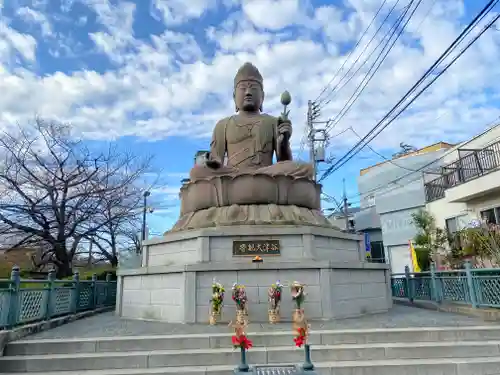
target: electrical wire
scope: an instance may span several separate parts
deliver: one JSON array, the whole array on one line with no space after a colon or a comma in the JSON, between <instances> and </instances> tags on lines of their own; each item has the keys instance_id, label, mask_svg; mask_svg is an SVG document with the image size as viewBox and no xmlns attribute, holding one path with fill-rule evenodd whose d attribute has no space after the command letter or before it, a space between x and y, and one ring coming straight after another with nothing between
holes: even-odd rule
<instances>
[{"instance_id":1,"label":"electrical wire","mask_svg":"<svg viewBox=\"0 0 500 375\"><path fill-rule=\"evenodd\" d=\"M353 62L350 67L340 79L335 86L331 89L329 94L324 98L317 104L324 107L329 104L335 95L349 83L370 58L380 45L381 42L375 47L364 61L345 83L339 88L340 84L347 76L355 66L371 44L376 38L380 31L387 21L395 9L398 4L400 0L397 0L386 16L382 21L377 29L371 38L358 56ZM357 47L357 44L351 51L344 63L340 69L334 77L335 79L339 72L343 67ZM373 19L368 28L370 27L380 12L381 8L379 10ZM361 38L358 42L358 46L361 40ZM332 80L329 85L334 81ZM382 41L386 38L384 37Z\"/></svg>"},{"instance_id":2,"label":"electrical wire","mask_svg":"<svg viewBox=\"0 0 500 375\"><path fill-rule=\"evenodd\" d=\"M341 121L356 102L367 86L373 78L393 48L396 42L398 41L410 20L423 0L419 0L417 4L402 27L397 34L398 28L404 20L415 0L412 0L405 10L398 18L389 38L372 65L369 69L365 76L356 88L354 92L339 112L335 118L327 128L327 130L333 128ZM397 36L391 42L391 40L395 34Z\"/></svg>"},{"instance_id":3,"label":"electrical wire","mask_svg":"<svg viewBox=\"0 0 500 375\"><path fill-rule=\"evenodd\" d=\"M380 129L378 129L376 134L372 136L372 137L360 150L368 144L372 140L378 136L388 125L398 118L400 114L406 110L413 102L415 100L435 82L448 68L452 66L465 51L490 27L486 26L482 31L477 38L473 39L446 67L437 75L406 105L386 124ZM344 165L358 153L355 153L341 163L334 171L338 169ZM496 22L500 17L499 15L493 19L492 23Z\"/></svg>"},{"instance_id":4,"label":"electrical wire","mask_svg":"<svg viewBox=\"0 0 500 375\"><path fill-rule=\"evenodd\" d=\"M424 74L385 116L354 146L341 158L323 174L319 180L320 182L341 167L359 152L365 145L358 150L356 150L360 145L374 133L375 133L385 120L393 114L398 108L433 71L456 47L470 32L491 10L491 8L497 4L499 0L491 0L475 18L469 24L456 39L431 66ZM447 70L451 66L457 61L470 46L482 36L486 30L498 20L500 16L496 16L488 24L476 37L472 39L466 47L427 85L400 111L386 124L382 128L377 134L370 139L367 143L371 142L375 137L391 123L415 100Z\"/></svg>"},{"instance_id":5,"label":"electrical wire","mask_svg":"<svg viewBox=\"0 0 500 375\"><path fill-rule=\"evenodd\" d=\"M377 155L387 162L399 168L409 171L414 172L418 172L417 170L408 168L398 164L394 162L395 161L391 159L386 157L380 153L378 152L370 146L368 145L366 145L367 148L375 154ZM350 128L353 134L360 139L362 138L352 127Z\"/></svg>"},{"instance_id":6,"label":"electrical wire","mask_svg":"<svg viewBox=\"0 0 500 375\"><path fill-rule=\"evenodd\" d=\"M369 195L373 193L377 193L379 191L384 190L384 195L389 192L401 187L402 185L396 186L391 189L387 190L387 187L390 185L395 184L416 173L422 173L416 178L405 182L405 186L422 178L421 174L434 174L435 172L431 170L427 171L424 169L432 167L432 169L441 169L441 165L434 165L440 160L441 160L449 154L446 151L439 156L431 161L420 167L412 171L390 181L373 188L369 190L364 192L359 193L348 198L352 199L361 196ZM484 132L465 143L460 145L466 145L473 140L489 131L495 127L500 126L498 122L500 119L499 115L495 120L491 122L486 125L487 130ZM500 140L500 136L499 136L490 141L490 143Z\"/></svg>"},{"instance_id":7,"label":"electrical wire","mask_svg":"<svg viewBox=\"0 0 500 375\"><path fill-rule=\"evenodd\" d=\"M321 177L320 181L334 171L338 169L337 166L342 163L339 168L343 165L342 161L373 133L374 133L384 120L388 118L406 98L410 96L419 84L423 81L431 74L433 69L445 58L446 58L459 42L461 42L465 36L469 33L476 23L486 16L489 11L492 4L495 5L498 1L492 0L475 18L439 58L426 72L398 103L384 117L376 126L371 129L365 137L361 140L350 150L334 165ZM473 42L478 39L478 37L487 29L486 27L473 41ZM405 108L409 106L418 96L416 96ZM436 78L440 76L446 70L443 70ZM461 56L460 53L454 60L453 62ZM345 161L347 162L353 157L351 156ZM359 149L353 156L360 151ZM494 20L490 23L493 23L497 20ZM431 84L436 80L434 79ZM385 128L389 124L386 124ZM419 95L423 92L422 90ZM462 53L466 51L462 51Z\"/></svg>"},{"instance_id":8,"label":"electrical wire","mask_svg":"<svg viewBox=\"0 0 500 375\"><path fill-rule=\"evenodd\" d=\"M352 48L350 52L339 69L337 71L334 76L323 89L313 102L317 102L324 93L337 77L340 73L353 53L359 45L370 28L383 8L384 5L386 4L387 0L384 0L378 9L376 13L369 24L360 37L353 48ZM399 2L399 0L396 1Z\"/></svg>"}]
</instances>

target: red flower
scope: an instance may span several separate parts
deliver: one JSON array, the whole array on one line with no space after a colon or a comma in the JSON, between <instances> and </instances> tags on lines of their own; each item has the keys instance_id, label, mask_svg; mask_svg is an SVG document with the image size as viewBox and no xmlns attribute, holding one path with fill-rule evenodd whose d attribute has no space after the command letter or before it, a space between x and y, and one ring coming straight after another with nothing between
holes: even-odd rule
<instances>
[{"instance_id":1,"label":"red flower","mask_svg":"<svg viewBox=\"0 0 500 375\"><path fill-rule=\"evenodd\" d=\"M298 328L297 331L298 334L297 335L294 339L295 345L300 348L301 347L305 344L306 340L306 332L305 328Z\"/></svg>"},{"instance_id":2,"label":"red flower","mask_svg":"<svg viewBox=\"0 0 500 375\"><path fill-rule=\"evenodd\" d=\"M305 341L303 336L298 336L294 338L295 345L300 348L301 347L304 345Z\"/></svg>"},{"instance_id":3,"label":"red flower","mask_svg":"<svg viewBox=\"0 0 500 375\"><path fill-rule=\"evenodd\" d=\"M245 335L242 335L238 337L236 336L232 336L232 342L234 347L237 348L243 348L246 350L250 349L253 345L252 341L248 339Z\"/></svg>"}]
</instances>

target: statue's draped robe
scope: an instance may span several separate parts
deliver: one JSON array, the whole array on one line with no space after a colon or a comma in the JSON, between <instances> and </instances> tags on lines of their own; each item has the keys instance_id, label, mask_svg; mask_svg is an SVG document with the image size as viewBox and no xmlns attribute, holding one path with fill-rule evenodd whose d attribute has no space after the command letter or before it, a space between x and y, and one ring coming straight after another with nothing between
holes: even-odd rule
<instances>
[{"instance_id":1,"label":"statue's draped robe","mask_svg":"<svg viewBox=\"0 0 500 375\"><path fill-rule=\"evenodd\" d=\"M291 161L283 161L273 164L273 155L276 153L280 160L278 140L278 118L265 114L260 114L256 116L248 116L235 115L222 119L217 123L213 132L210 150L210 158L224 165L217 169L212 169L205 167L195 167L191 172L191 180L215 176L245 173L261 173L273 175L282 174L299 177L307 177L312 178L312 167L308 164L298 163Z\"/></svg>"}]
</instances>

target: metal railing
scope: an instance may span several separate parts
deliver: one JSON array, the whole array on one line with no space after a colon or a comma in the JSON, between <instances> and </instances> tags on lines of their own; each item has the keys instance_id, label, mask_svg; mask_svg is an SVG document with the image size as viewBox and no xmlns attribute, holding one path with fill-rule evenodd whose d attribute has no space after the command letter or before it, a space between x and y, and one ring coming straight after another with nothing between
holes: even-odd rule
<instances>
[{"instance_id":1,"label":"metal railing","mask_svg":"<svg viewBox=\"0 0 500 375\"><path fill-rule=\"evenodd\" d=\"M115 305L116 301L116 281L111 281L111 275L106 275L106 281L99 281L96 274L92 275L92 280L81 280L77 271L71 280L56 280L54 271L49 272L47 280L21 280L19 268L16 266L12 268L11 279L0 280L0 330L63 316Z\"/></svg>"},{"instance_id":2,"label":"metal railing","mask_svg":"<svg viewBox=\"0 0 500 375\"><path fill-rule=\"evenodd\" d=\"M430 272L411 273L407 265L404 274L393 274L391 278L392 292L393 297L405 298L411 301L416 300L423 300L432 301L440 303L442 302L461 303L470 305L475 308L480 307L487 307L500 308L500 268L486 269L473 269L470 262L465 262L465 269L455 270L437 271L432 264Z\"/></svg>"},{"instance_id":3,"label":"metal railing","mask_svg":"<svg viewBox=\"0 0 500 375\"><path fill-rule=\"evenodd\" d=\"M474 179L492 172L500 168L500 141L492 144L482 149L478 150L458 149L460 155L460 151L471 152L464 156L442 168L441 176L431 181L425 183L425 189L426 201L430 202L444 197L446 189L468 182Z\"/></svg>"}]
</instances>

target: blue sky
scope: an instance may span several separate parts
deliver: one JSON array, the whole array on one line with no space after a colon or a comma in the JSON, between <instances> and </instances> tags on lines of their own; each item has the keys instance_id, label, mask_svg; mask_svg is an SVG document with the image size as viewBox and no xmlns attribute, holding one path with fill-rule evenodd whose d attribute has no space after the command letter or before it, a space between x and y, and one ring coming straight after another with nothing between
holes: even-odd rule
<instances>
[{"instance_id":1,"label":"blue sky","mask_svg":"<svg viewBox=\"0 0 500 375\"><path fill-rule=\"evenodd\" d=\"M280 113L279 94L286 89L292 93L291 118L294 124L293 144L296 158L307 159L307 148L301 147L307 100L316 98L338 69L382 2L378 0L317 1L313 0L37 0L0 0L0 88L3 97L0 106L0 124L5 128L14 122L29 123L35 114L46 118L71 123L75 135L99 148L113 142L140 155L155 155L154 167L162 172L163 186L154 191L151 199L158 210L148 218L152 232L160 233L169 228L177 217L176 198L181 179L192 168L194 152L208 147L210 133L217 119L233 113L232 80L238 67L245 61L252 61L263 73L266 94L265 111L276 115ZM400 141L420 147L439 141L457 142L479 132L499 116L498 96L500 41L499 32L491 30L400 119L394 122L371 146L388 157L397 150ZM350 130L334 136L351 127L362 136L392 107L449 44L486 1L423 0L401 39L347 115L330 132L329 156L339 157L358 140ZM348 194L356 205L356 180L360 169L381 161L380 157L366 149L324 183L324 191L339 198L345 177ZM350 97L370 66L370 61L333 97L327 89L324 96L333 100L322 109L322 120L336 115ZM383 17L397 1L396 13L411 0L388 0L382 9ZM381 22L379 18L369 33L369 38ZM355 50L347 67L358 56Z\"/></svg>"}]
</instances>

